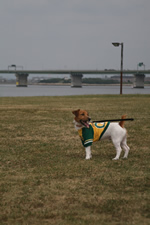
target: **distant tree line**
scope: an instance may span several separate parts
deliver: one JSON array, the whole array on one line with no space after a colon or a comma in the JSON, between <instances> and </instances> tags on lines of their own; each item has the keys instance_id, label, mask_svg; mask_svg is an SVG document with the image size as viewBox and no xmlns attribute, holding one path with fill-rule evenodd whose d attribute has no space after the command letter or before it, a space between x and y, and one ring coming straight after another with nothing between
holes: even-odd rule
<instances>
[{"instance_id":1,"label":"distant tree line","mask_svg":"<svg viewBox=\"0 0 150 225\"><path fill-rule=\"evenodd\" d=\"M57 78L52 78L48 79L44 79L39 81L39 83L70 83L71 81L71 79Z\"/></svg>"},{"instance_id":2,"label":"distant tree line","mask_svg":"<svg viewBox=\"0 0 150 225\"><path fill-rule=\"evenodd\" d=\"M82 81L83 83L88 84L118 84L119 83L118 80L107 79L97 78L83 78Z\"/></svg>"},{"instance_id":3,"label":"distant tree line","mask_svg":"<svg viewBox=\"0 0 150 225\"><path fill-rule=\"evenodd\" d=\"M82 78L82 83L89 84L117 84L120 82L117 80L108 79L94 78ZM71 83L71 79L57 78L52 78L48 79L45 79L38 82L41 83L63 83L63 84L67 83Z\"/></svg>"}]
</instances>

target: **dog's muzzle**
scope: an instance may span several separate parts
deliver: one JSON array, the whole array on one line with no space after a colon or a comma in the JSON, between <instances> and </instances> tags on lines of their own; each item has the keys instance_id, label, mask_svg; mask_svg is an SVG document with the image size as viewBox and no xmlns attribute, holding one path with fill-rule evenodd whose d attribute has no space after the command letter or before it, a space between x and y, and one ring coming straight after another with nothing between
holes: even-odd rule
<instances>
[{"instance_id":1,"label":"dog's muzzle","mask_svg":"<svg viewBox=\"0 0 150 225\"><path fill-rule=\"evenodd\" d=\"M89 128L90 124L89 126L89 123L91 119L92 118L88 118L88 120L86 121L80 120L80 123L86 127L87 128Z\"/></svg>"}]
</instances>

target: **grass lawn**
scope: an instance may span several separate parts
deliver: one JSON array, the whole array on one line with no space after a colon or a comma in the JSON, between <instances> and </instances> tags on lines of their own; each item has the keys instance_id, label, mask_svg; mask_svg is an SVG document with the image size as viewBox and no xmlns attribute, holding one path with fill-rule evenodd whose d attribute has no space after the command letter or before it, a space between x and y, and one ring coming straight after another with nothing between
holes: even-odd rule
<instances>
[{"instance_id":1,"label":"grass lawn","mask_svg":"<svg viewBox=\"0 0 150 225\"><path fill-rule=\"evenodd\" d=\"M33 224L78 225L146 225L150 224L150 95L94 95L92 96L52 97L34 97L0 98L0 209L0 225L7 224L14 225L24 224L35 225ZM93 120L121 118L121 115L125 114L136 119L132 122L128 121L124 124L128 131L128 144L131 149L128 160L111 161L115 154L115 150L113 144L109 141L105 141L94 143L92 147L92 160L85 160L85 153L78 135L72 122L74 117L71 111L79 108L88 110Z\"/></svg>"}]
</instances>

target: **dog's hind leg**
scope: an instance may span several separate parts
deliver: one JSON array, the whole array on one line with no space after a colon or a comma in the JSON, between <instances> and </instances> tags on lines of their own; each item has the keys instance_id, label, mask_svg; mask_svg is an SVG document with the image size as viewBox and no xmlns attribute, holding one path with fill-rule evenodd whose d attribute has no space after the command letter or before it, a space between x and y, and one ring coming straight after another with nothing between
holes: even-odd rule
<instances>
[{"instance_id":1,"label":"dog's hind leg","mask_svg":"<svg viewBox=\"0 0 150 225\"><path fill-rule=\"evenodd\" d=\"M128 156L129 151L130 149L128 145L127 146L127 141L126 136L125 136L121 144L121 146L125 152L123 158L127 158Z\"/></svg>"},{"instance_id":2,"label":"dog's hind leg","mask_svg":"<svg viewBox=\"0 0 150 225\"><path fill-rule=\"evenodd\" d=\"M115 158L112 159L114 160L118 160L120 156L122 150L120 146L118 145L119 146L115 146L116 150L116 154Z\"/></svg>"},{"instance_id":3,"label":"dog's hind leg","mask_svg":"<svg viewBox=\"0 0 150 225\"><path fill-rule=\"evenodd\" d=\"M116 150L116 154L115 158L112 159L114 160L118 160L120 156L122 150L120 144L120 142L115 140L112 140L112 141L114 145Z\"/></svg>"}]
</instances>

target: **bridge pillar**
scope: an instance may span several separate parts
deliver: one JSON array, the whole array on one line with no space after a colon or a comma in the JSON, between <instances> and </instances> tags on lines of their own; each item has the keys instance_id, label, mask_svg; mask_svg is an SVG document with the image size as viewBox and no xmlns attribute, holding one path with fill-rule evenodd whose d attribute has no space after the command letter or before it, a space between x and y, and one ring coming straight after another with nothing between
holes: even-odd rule
<instances>
[{"instance_id":1,"label":"bridge pillar","mask_svg":"<svg viewBox=\"0 0 150 225\"><path fill-rule=\"evenodd\" d=\"M138 74L134 74L133 88L144 88L144 80L145 76L146 75L142 74L136 73Z\"/></svg>"},{"instance_id":2,"label":"bridge pillar","mask_svg":"<svg viewBox=\"0 0 150 225\"><path fill-rule=\"evenodd\" d=\"M15 74L16 78L16 87L27 87L28 85L27 78L29 74L25 73L17 73Z\"/></svg>"},{"instance_id":3,"label":"bridge pillar","mask_svg":"<svg viewBox=\"0 0 150 225\"><path fill-rule=\"evenodd\" d=\"M82 87L82 79L83 75L80 73L71 73L71 87Z\"/></svg>"}]
</instances>

